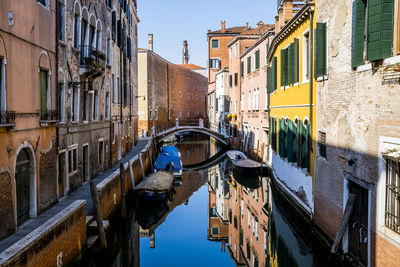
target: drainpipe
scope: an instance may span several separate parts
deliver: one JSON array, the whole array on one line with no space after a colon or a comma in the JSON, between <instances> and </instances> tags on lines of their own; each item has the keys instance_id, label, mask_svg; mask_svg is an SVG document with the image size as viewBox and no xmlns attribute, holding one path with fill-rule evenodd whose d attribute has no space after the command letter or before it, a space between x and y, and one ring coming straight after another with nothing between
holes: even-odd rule
<instances>
[{"instance_id":1,"label":"drainpipe","mask_svg":"<svg viewBox=\"0 0 400 267\"><path fill-rule=\"evenodd\" d=\"M313 117L313 42L313 30L314 32L313 25L313 18L314 6L310 6L310 32L309 37L310 35L309 41L310 39L309 52L309 80L309 116L310 130L312 133L313 123L312 125Z\"/></svg>"},{"instance_id":2,"label":"drainpipe","mask_svg":"<svg viewBox=\"0 0 400 267\"><path fill-rule=\"evenodd\" d=\"M122 45L123 40L121 39L120 41L121 47L119 47L120 51L120 59L119 57L120 65L119 73L120 79L120 90L119 94L120 116L120 123L118 131L119 131L118 146L118 152L119 160L123 159L122 158L122 135L121 137L122 130L122 126L123 120L122 115L122 84L123 86L122 79L123 79L122 72ZM122 8L120 3L120 10L119 14L120 20L120 38L122 38Z\"/></svg>"},{"instance_id":3,"label":"drainpipe","mask_svg":"<svg viewBox=\"0 0 400 267\"><path fill-rule=\"evenodd\" d=\"M59 121L60 119L60 113L59 93L60 87L59 89L58 76L58 63L59 65L58 55L58 10L60 7L59 1L56 1L56 16L55 43L55 71L56 91L56 110ZM60 125L56 124L56 156L57 176L57 185L60 174L59 165L58 159L59 157L58 151L59 153L59 126ZM58 192L58 197L60 196L60 192ZM58 185L57 188L59 188ZM64 187L63 190L65 189Z\"/></svg>"}]
</instances>

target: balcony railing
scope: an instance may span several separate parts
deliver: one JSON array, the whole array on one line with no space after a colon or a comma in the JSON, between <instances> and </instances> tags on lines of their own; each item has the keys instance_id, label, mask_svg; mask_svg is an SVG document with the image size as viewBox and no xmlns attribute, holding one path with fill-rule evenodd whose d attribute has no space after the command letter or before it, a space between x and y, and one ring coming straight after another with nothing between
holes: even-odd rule
<instances>
[{"instance_id":1,"label":"balcony railing","mask_svg":"<svg viewBox=\"0 0 400 267\"><path fill-rule=\"evenodd\" d=\"M40 121L45 122L57 122L58 120L58 112L54 110L39 110Z\"/></svg>"},{"instance_id":2,"label":"balcony railing","mask_svg":"<svg viewBox=\"0 0 400 267\"><path fill-rule=\"evenodd\" d=\"M0 111L0 126L14 126L15 124L15 112L11 111Z\"/></svg>"},{"instance_id":3,"label":"balcony railing","mask_svg":"<svg viewBox=\"0 0 400 267\"><path fill-rule=\"evenodd\" d=\"M106 57L105 53L102 52L94 48L90 45L88 46L81 46L81 48L80 65L84 66L87 68L87 72L89 72L94 75L98 74L102 74L105 70Z\"/></svg>"}]
</instances>

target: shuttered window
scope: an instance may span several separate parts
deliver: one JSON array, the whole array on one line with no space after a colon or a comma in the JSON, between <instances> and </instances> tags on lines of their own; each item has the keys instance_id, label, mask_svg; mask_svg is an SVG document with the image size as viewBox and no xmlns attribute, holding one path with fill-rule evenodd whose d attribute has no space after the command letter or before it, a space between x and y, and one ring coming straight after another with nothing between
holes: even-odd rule
<instances>
[{"instance_id":1,"label":"shuttered window","mask_svg":"<svg viewBox=\"0 0 400 267\"><path fill-rule=\"evenodd\" d=\"M276 132L277 128L276 118L270 118L270 125L271 129L270 134L270 143L273 151L276 151L277 147L277 136Z\"/></svg>"},{"instance_id":2,"label":"shuttered window","mask_svg":"<svg viewBox=\"0 0 400 267\"><path fill-rule=\"evenodd\" d=\"M288 162L295 162L296 160L294 152L294 141L296 134L296 129L294 123L290 120L288 120L287 124L288 128L287 133L287 154Z\"/></svg>"},{"instance_id":3,"label":"shuttered window","mask_svg":"<svg viewBox=\"0 0 400 267\"><path fill-rule=\"evenodd\" d=\"M250 55L247 59L247 74L250 74L251 72L251 59Z\"/></svg>"},{"instance_id":4,"label":"shuttered window","mask_svg":"<svg viewBox=\"0 0 400 267\"><path fill-rule=\"evenodd\" d=\"M237 86L238 84L238 73L235 73L234 76L234 85Z\"/></svg>"},{"instance_id":5,"label":"shuttered window","mask_svg":"<svg viewBox=\"0 0 400 267\"><path fill-rule=\"evenodd\" d=\"M315 78L320 77L326 75L327 71L327 42L326 23L317 23L317 26L315 30L314 43L314 76Z\"/></svg>"},{"instance_id":6,"label":"shuttered window","mask_svg":"<svg viewBox=\"0 0 400 267\"><path fill-rule=\"evenodd\" d=\"M387 58L391 56L392 41L393 31L393 0L368 0L367 4L367 59L370 61L383 59Z\"/></svg>"},{"instance_id":7,"label":"shuttered window","mask_svg":"<svg viewBox=\"0 0 400 267\"><path fill-rule=\"evenodd\" d=\"M299 39L295 39L294 42L294 46L293 44L294 50L294 64L293 73L294 71L293 78L293 83L298 83L299 81Z\"/></svg>"},{"instance_id":8,"label":"shuttered window","mask_svg":"<svg viewBox=\"0 0 400 267\"><path fill-rule=\"evenodd\" d=\"M352 26L352 67L356 67L362 65L363 65L364 47L365 25L365 12L366 6L364 0L355 0L353 3Z\"/></svg>"},{"instance_id":9,"label":"shuttered window","mask_svg":"<svg viewBox=\"0 0 400 267\"><path fill-rule=\"evenodd\" d=\"M273 92L273 87L272 80L273 82L272 75L272 67L267 67L267 93L270 94Z\"/></svg>"},{"instance_id":10,"label":"shuttered window","mask_svg":"<svg viewBox=\"0 0 400 267\"><path fill-rule=\"evenodd\" d=\"M256 50L258 51L255 51L255 69L259 69L260 65L260 50Z\"/></svg>"},{"instance_id":11,"label":"shuttered window","mask_svg":"<svg viewBox=\"0 0 400 267\"><path fill-rule=\"evenodd\" d=\"M286 49L282 49L281 52L281 81L280 86L282 87L286 85L286 76L285 78L286 73L285 58L285 53Z\"/></svg>"},{"instance_id":12,"label":"shuttered window","mask_svg":"<svg viewBox=\"0 0 400 267\"><path fill-rule=\"evenodd\" d=\"M277 90L277 57L274 57L272 63L272 72L273 86L273 90Z\"/></svg>"},{"instance_id":13,"label":"shuttered window","mask_svg":"<svg viewBox=\"0 0 400 267\"><path fill-rule=\"evenodd\" d=\"M245 62L241 61L240 66L240 75L242 79L244 76L244 63Z\"/></svg>"},{"instance_id":14,"label":"shuttered window","mask_svg":"<svg viewBox=\"0 0 400 267\"><path fill-rule=\"evenodd\" d=\"M268 59L269 45L270 44L266 43L266 47L265 60L265 64L268 65L269 64Z\"/></svg>"},{"instance_id":15,"label":"shuttered window","mask_svg":"<svg viewBox=\"0 0 400 267\"><path fill-rule=\"evenodd\" d=\"M121 20L118 20L117 23L117 45L120 49L121 48L122 40L122 33Z\"/></svg>"},{"instance_id":16,"label":"shuttered window","mask_svg":"<svg viewBox=\"0 0 400 267\"><path fill-rule=\"evenodd\" d=\"M309 149L309 141L310 128L309 123L304 124L302 123L301 122L300 137L301 145L300 150L301 148L300 154L301 160L300 167L309 169L309 154L310 156Z\"/></svg>"},{"instance_id":17,"label":"shuttered window","mask_svg":"<svg viewBox=\"0 0 400 267\"><path fill-rule=\"evenodd\" d=\"M362 65L364 62L364 52L366 49L366 59L369 61L381 60L389 57L392 55L393 29L393 17L394 11L393 0L370 0L366 1L360 0L354 0L353 4L352 25L352 66L355 67Z\"/></svg>"},{"instance_id":18,"label":"shuttered window","mask_svg":"<svg viewBox=\"0 0 400 267\"><path fill-rule=\"evenodd\" d=\"M293 84L294 82L294 68L295 62L294 64L295 59L294 52L294 43L293 43L289 45L288 50L288 68L287 66L288 71L287 84L285 85Z\"/></svg>"},{"instance_id":19,"label":"shuttered window","mask_svg":"<svg viewBox=\"0 0 400 267\"><path fill-rule=\"evenodd\" d=\"M116 11L112 11L112 39L115 43L116 39Z\"/></svg>"}]
</instances>

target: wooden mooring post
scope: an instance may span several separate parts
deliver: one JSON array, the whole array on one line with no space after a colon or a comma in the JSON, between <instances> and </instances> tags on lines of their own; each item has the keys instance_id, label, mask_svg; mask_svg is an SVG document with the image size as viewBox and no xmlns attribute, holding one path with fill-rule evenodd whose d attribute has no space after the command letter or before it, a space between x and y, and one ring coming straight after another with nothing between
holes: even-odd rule
<instances>
[{"instance_id":1,"label":"wooden mooring post","mask_svg":"<svg viewBox=\"0 0 400 267\"><path fill-rule=\"evenodd\" d=\"M125 219L126 217L126 196L125 187L124 170L124 166L123 162L120 162L120 175L121 193L121 215L122 219Z\"/></svg>"},{"instance_id":2,"label":"wooden mooring post","mask_svg":"<svg viewBox=\"0 0 400 267\"><path fill-rule=\"evenodd\" d=\"M143 163L142 157L142 153L139 153L138 158L139 156L139 163L142 176L142 179L145 179L145 173Z\"/></svg>"},{"instance_id":3,"label":"wooden mooring post","mask_svg":"<svg viewBox=\"0 0 400 267\"><path fill-rule=\"evenodd\" d=\"M104 227L101 213L101 209L100 202L97 190L97 188L93 180L91 180L90 183L90 189L94 205L94 213L97 224L101 246L103 250L107 250L107 241L106 239Z\"/></svg>"}]
</instances>

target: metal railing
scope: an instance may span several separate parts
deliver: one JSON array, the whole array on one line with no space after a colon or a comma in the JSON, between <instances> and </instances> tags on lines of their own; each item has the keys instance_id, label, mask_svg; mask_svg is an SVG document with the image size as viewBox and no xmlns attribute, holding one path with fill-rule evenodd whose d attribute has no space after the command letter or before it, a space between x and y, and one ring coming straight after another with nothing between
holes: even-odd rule
<instances>
[{"instance_id":1,"label":"metal railing","mask_svg":"<svg viewBox=\"0 0 400 267\"><path fill-rule=\"evenodd\" d=\"M80 47L81 51L80 64L83 65L91 67L104 71L105 69L106 58L106 54L89 45L90 46L82 46Z\"/></svg>"},{"instance_id":2,"label":"metal railing","mask_svg":"<svg viewBox=\"0 0 400 267\"><path fill-rule=\"evenodd\" d=\"M58 121L58 112L54 110L39 110L40 121Z\"/></svg>"},{"instance_id":3,"label":"metal railing","mask_svg":"<svg viewBox=\"0 0 400 267\"><path fill-rule=\"evenodd\" d=\"M14 125L15 123L15 112L13 111L0 111L0 125Z\"/></svg>"}]
</instances>

